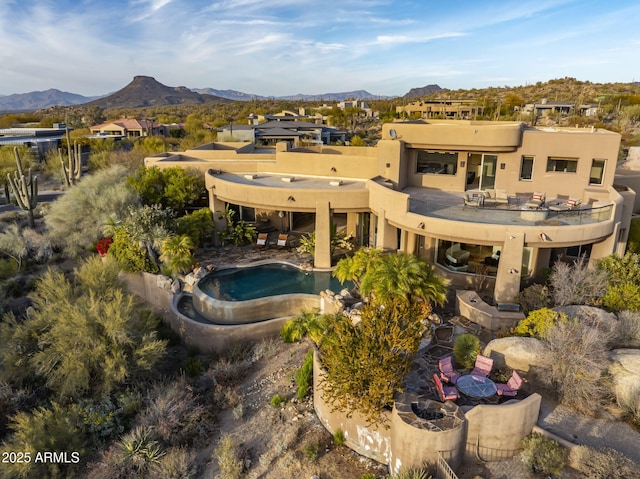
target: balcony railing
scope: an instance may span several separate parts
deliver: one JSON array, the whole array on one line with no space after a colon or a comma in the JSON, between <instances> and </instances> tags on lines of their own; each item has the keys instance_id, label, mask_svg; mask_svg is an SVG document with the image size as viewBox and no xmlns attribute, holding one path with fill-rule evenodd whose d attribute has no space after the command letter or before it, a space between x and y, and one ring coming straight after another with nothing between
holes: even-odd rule
<instances>
[{"instance_id":1,"label":"balcony railing","mask_svg":"<svg viewBox=\"0 0 640 479\"><path fill-rule=\"evenodd\" d=\"M563 211L552 210L547 208L531 209L518 205L505 205L500 207L484 206L476 207L459 204L454 205L436 200L431 201L411 198L409 205L410 212L425 216L465 222L493 224L532 226L532 225L567 226L594 224L610 220L612 215L613 205L609 205L594 207L583 205L579 208Z\"/></svg>"}]
</instances>

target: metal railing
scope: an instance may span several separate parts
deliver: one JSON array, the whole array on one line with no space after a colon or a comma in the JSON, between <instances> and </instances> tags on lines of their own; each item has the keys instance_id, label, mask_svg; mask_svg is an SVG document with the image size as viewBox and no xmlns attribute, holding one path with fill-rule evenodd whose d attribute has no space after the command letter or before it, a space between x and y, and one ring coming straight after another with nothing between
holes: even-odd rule
<instances>
[{"instance_id":1,"label":"metal railing","mask_svg":"<svg viewBox=\"0 0 640 479\"><path fill-rule=\"evenodd\" d=\"M512 224L533 225L546 223L551 226L564 226L594 224L610 220L614 205L609 205L594 207L584 207L567 210L555 210L547 208L533 209L528 209L518 206L512 206L503 208L487 206L473 207L434 201L428 201L411 198L409 202L409 212L425 216L466 222L514 225Z\"/></svg>"},{"instance_id":2,"label":"metal railing","mask_svg":"<svg viewBox=\"0 0 640 479\"><path fill-rule=\"evenodd\" d=\"M458 477L454 471L450 467L442 453L439 450L436 465L436 479L458 479ZM451 453L454 451L444 451L446 455L446 453Z\"/></svg>"}]
</instances>

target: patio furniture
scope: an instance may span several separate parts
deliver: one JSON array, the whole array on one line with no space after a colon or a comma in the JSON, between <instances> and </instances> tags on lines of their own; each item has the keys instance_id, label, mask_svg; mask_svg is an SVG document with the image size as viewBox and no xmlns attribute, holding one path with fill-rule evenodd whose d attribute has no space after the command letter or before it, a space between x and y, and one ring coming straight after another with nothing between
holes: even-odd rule
<instances>
[{"instance_id":1,"label":"patio furniture","mask_svg":"<svg viewBox=\"0 0 640 479\"><path fill-rule=\"evenodd\" d=\"M280 248L284 248L287 247L288 239L288 235L286 234L279 234L277 242L277 246Z\"/></svg>"},{"instance_id":2,"label":"patio furniture","mask_svg":"<svg viewBox=\"0 0 640 479\"><path fill-rule=\"evenodd\" d=\"M454 271L461 272L468 271L469 266L468 264L470 255L470 251L462 249L460 243L455 243L445 250L445 261L447 269Z\"/></svg>"},{"instance_id":3,"label":"patio furniture","mask_svg":"<svg viewBox=\"0 0 640 479\"><path fill-rule=\"evenodd\" d=\"M438 375L433 373L433 379L435 383L437 392L442 402L450 400L454 400L459 398L458 390L454 387L444 387Z\"/></svg>"},{"instance_id":4,"label":"patio furniture","mask_svg":"<svg viewBox=\"0 0 640 479\"><path fill-rule=\"evenodd\" d=\"M501 396L516 396L518 391L522 385L523 380L519 374L514 370L511 377L506 384L496 384L497 394Z\"/></svg>"},{"instance_id":5,"label":"patio furniture","mask_svg":"<svg viewBox=\"0 0 640 479\"><path fill-rule=\"evenodd\" d=\"M450 355L442 358L438 361L438 366L440 373L440 378L444 381L455 385L460 375L455 371L453 367L452 356Z\"/></svg>"},{"instance_id":6,"label":"patio furniture","mask_svg":"<svg viewBox=\"0 0 640 479\"><path fill-rule=\"evenodd\" d=\"M469 374L460 377L456 384L456 388L465 395L475 398L485 398L493 396L497 393L497 388L495 383L487 377L481 375Z\"/></svg>"},{"instance_id":7,"label":"patio furniture","mask_svg":"<svg viewBox=\"0 0 640 479\"><path fill-rule=\"evenodd\" d=\"M525 204L525 206L532 209L536 209L541 208L544 204L546 200L546 193L542 192L534 192L530 200L528 200Z\"/></svg>"},{"instance_id":8,"label":"patio furniture","mask_svg":"<svg viewBox=\"0 0 640 479\"><path fill-rule=\"evenodd\" d=\"M478 354L476 360L474 369L469 373L472 375L478 375L488 377L490 373L493 366L493 359Z\"/></svg>"},{"instance_id":9,"label":"patio furniture","mask_svg":"<svg viewBox=\"0 0 640 479\"><path fill-rule=\"evenodd\" d=\"M549 205L549 209L556 212L561 211L568 211L578 207L581 203L581 198L575 197L568 197L570 199L557 201Z\"/></svg>"},{"instance_id":10,"label":"patio furniture","mask_svg":"<svg viewBox=\"0 0 640 479\"><path fill-rule=\"evenodd\" d=\"M266 247L267 243L268 235L267 233L259 233L257 237L256 243L255 246L257 248Z\"/></svg>"},{"instance_id":11,"label":"patio furniture","mask_svg":"<svg viewBox=\"0 0 640 479\"><path fill-rule=\"evenodd\" d=\"M485 191L486 198L485 200L497 205L499 204L503 204L505 205L509 203L509 197L506 189L489 189Z\"/></svg>"},{"instance_id":12,"label":"patio furniture","mask_svg":"<svg viewBox=\"0 0 640 479\"><path fill-rule=\"evenodd\" d=\"M471 195L466 193L463 199L464 201L464 207L469 206L475 207L479 207L483 206L484 202L484 195L480 194L475 194Z\"/></svg>"}]
</instances>

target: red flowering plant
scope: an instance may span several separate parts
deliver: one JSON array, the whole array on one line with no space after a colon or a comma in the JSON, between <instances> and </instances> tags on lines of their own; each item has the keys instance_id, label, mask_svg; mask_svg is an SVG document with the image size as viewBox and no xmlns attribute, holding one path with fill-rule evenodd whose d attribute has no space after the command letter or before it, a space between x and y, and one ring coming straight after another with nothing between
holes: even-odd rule
<instances>
[{"instance_id":1,"label":"red flowering plant","mask_svg":"<svg viewBox=\"0 0 640 479\"><path fill-rule=\"evenodd\" d=\"M100 255L101 257L105 257L108 251L110 246L112 243L112 239L107 237L102 239L98 241L96 245L96 249Z\"/></svg>"}]
</instances>

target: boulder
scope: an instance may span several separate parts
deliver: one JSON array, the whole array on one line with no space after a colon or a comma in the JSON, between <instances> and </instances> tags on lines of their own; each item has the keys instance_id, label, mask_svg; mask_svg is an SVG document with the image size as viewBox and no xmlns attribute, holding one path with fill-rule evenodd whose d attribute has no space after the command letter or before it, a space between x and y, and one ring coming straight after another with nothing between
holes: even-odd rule
<instances>
[{"instance_id":1,"label":"boulder","mask_svg":"<svg viewBox=\"0 0 640 479\"><path fill-rule=\"evenodd\" d=\"M527 372L534 368L545 368L549 366L548 361L548 352L546 344L542 341L535 338L525 337L507 337L492 340L486 346L483 355L491 357L494 361L494 368L502 368L506 366L520 371Z\"/></svg>"},{"instance_id":2,"label":"boulder","mask_svg":"<svg viewBox=\"0 0 640 479\"><path fill-rule=\"evenodd\" d=\"M556 311L561 312L572 318L578 318L581 322L597 328L608 333L615 331L618 321L615 315L600 308L582 305L566 305L553 308Z\"/></svg>"},{"instance_id":3,"label":"boulder","mask_svg":"<svg viewBox=\"0 0 640 479\"><path fill-rule=\"evenodd\" d=\"M172 278L165 276L161 275L157 275L156 280L156 284L158 288L165 291L169 291L171 289L172 279Z\"/></svg>"},{"instance_id":4,"label":"boulder","mask_svg":"<svg viewBox=\"0 0 640 479\"><path fill-rule=\"evenodd\" d=\"M619 402L625 404L635 401L637 402L640 395L640 349L617 349L609 352L609 358L611 362L609 369L609 373L612 377L613 387Z\"/></svg>"}]
</instances>

